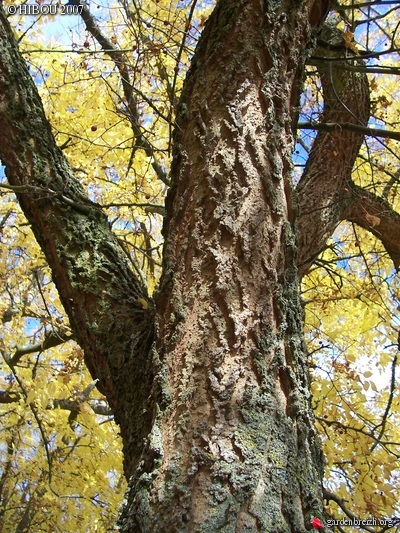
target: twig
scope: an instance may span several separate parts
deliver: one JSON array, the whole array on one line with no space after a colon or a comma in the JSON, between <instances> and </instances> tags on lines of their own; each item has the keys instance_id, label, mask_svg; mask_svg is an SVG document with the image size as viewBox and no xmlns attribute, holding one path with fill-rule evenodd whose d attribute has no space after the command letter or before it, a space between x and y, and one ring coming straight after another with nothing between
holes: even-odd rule
<instances>
[{"instance_id":1,"label":"twig","mask_svg":"<svg viewBox=\"0 0 400 533\"><path fill-rule=\"evenodd\" d=\"M391 378L390 391L388 400L385 411L382 418L381 425L380 423L381 428L376 442L372 445L371 450L372 452L376 448L385 431L387 419L389 415L394 396L395 387L396 379L396 368L398 356L397 352L393 359L392 363L391 374Z\"/></svg>"},{"instance_id":2,"label":"twig","mask_svg":"<svg viewBox=\"0 0 400 533\"><path fill-rule=\"evenodd\" d=\"M350 511L348 509L345 504L345 501L338 496L323 488L323 498L329 501L334 501L339 506L349 519L353 521L358 520L357 516ZM375 529L369 526L360 525L361 528L372 533L377 533Z\"/></svg>"}]
</instances>

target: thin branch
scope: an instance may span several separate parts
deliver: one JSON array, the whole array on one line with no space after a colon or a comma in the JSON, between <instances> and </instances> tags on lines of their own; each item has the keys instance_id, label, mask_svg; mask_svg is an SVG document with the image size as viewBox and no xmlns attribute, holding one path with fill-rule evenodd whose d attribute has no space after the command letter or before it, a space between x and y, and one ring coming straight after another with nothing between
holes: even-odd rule
<instances>
[{"instance_id":1,"label":"thin branch","mask_svg":"<svg viewBox=\"0 0 400 533\"><path fill-rule=\"evenodd\" d=\"M79 203L64 195L59 192L53 190L49 188L35 186L26 184L27 185L12 185L4 183L0 183L0 187L11 191L15 193L22 193L31 192L40 193L43 198L57 198L61 200L67 204L78 212L85 215L90 215L91 211L89 205L99 207L99 205L85 198L87 204Z\"/></svg>"},{"instance_id":2,"label":"thin branch","mask_svg":"<svg viewBox=\"0 0 400 533\"><path fill-rule=\"evenodd\" d=\"M362 72L368 74L383 74L400 75L400 67L389 67L382 66L380 67L356 65L350 65L344 64L340 66L342 70L353 72ZM308 65L315 66L320 66L321 64L326 62L326 60L316 59L311 57L307 62Z\"/></svg>"},{"instance_id":3,"label":"thin branch","mask_svg":"<svg viewBox=\"0 0 400 533\"><path fill-rule=\"evenodd\" d=\"M171 104L174 106L176 100L176 96L175 94L176 90L176 86L181 58L191 23L196 5L197 5L197 0L193 0L192 4L187 20L186 25L181 43L178 52L176 60L174 76L171 90L172 98ZM171 121L169 127L169 132L170 142L171 144L172 134L172 126ZM170 154L170 145L168 151Z\"/></svg>"},{"instance_id":4,"label":"thin branch","mask_svg":"<svg viewBox=\"0 0 400 533\"><path fill-rule=\"evenodd\" d=\"M379 51L359 51L359 55L354 54L344 57L316 56L312 56L311 59L314 60L328 62L354 61L356 59L368 59L377 58L381 56L386 55L393 53L400 53L400 48L395 47L393 48L388 48L387 50Z\"/></svg>"},{"instance_id":5,"label":"thin branch","mask_svg":"<svg viewBox=\"0 0 400 533\"><path fill-rule=\"evenodd\" d=\"M320 131L326 131L330 132L335 131L351 131L363 134L369 136L393 139L399 141L400 141L400 132L391 131L374 128L365 127L357 124L349 123L325 123L305 122L301 122L297 124L299 129L315 130Z\"/></svg>"},{"instance_id":6,"label":"thin branch","mask_svg":"<svg viewBox=\"0 0 400 533\"><path fill-rule=\"evenodd\" d=\"M0 188L6 189L11 191L15 193L25 192L29 192L29 191L33 192L37 192L38 191L42 192L44 189L41 188L36 186L28 185L12 185L5 183L0 183Z\"/></svg>"},{"instance_id":7,"label":"thin branch","mask_svg":"<svg viewBox=\"0 0 400 533\"><path fill-rule=\"evenodd\" d=\"M393 442L389 441L387 442L381 441L381 438L374 436L372 432L366 431L362 428L358 428L344 424L338 421L332 420L328 420L324 418L315 416L316 420L322 424L324 424L329 427L334 426L342 429L345 431L353 431L364 435L370 438L375 441L374 444L375 448L379 443L382 447L387 448L387 446L397 446L400 444L397 442ZM391 452L395 457L400 458L396 453Z\"/></svg>"},{"instance_id":8,"label":"thin branch","mask_svg":"<svg viewBox=\"0 0 400 533\"><path fill-rule=\"evenodd\" d=\"M391 378L389 398L387 404L385 411L382 418L381 424L381 428L378 437L379 442L385 432L387 419L389 415L394 396L396 380L396 368L398 356L396 352L394 359L393 357L391 372ZM378 443L377 441L371 446L371 451L374 450Z\"/></svg>"},{"instance_id":9,"label":"thin branch","mask_svg":"<svg viewBox=\"0 0 400 533\"><path fill-rule=\"evenodd\" d=\"M342 510L348 518L354 522L359 520L357 516L350 511L348 509L343 499L327 490L327 489L323 488L323 498L328 501L334 501ZM369 526L360 525L361 528L372 533L377 533L375 529Z\"/></svg>"},{"instance_id":10,"label":"thin branch","mask_svg":"<svg viewBox=\"0 0 400 533\"><path fill-rule=\"evenodd\" d=\"M323 489L323 497L327 502L332 501L336 503L340 507L344 513L353 523L358 525L359 528L363 529L372 533L383 533L391 528L396 526L397 522L398 524L400 519L396 518L386 521L388 522L382 529L377 530L367 525L363 525L363 521L359 519L356 515L349 510L346 505L346 500L343 499L324 488ZM381 521L377 518L376 523L378 523Z\"/></svg>"},{"instance_id":11,"label":"thin branch","mask_svg":"<svg viewBox=\"0 0 400 533\"><path fill-rule=\"evenodd\" d=\"M48 475L49 483L51 486L52 478L52 464L51 455L49 447L49 442L46 435L42 422L37 409L33 401L28 404L31 410L34 417L38 426L39 431L45 450L48 466ZM6 358L4 353L2 353L4 361L11 371L22 392L22 395L25 401L26 401L28 397L28 393L23 384L22 381L17 374L15 367L12 366L7 358Z\"/></svg>"},{"instance_id":12,"label":"thin branch","mask_svg":"<svg viewBox=\"0 0 400 533\"><path fill-rule=\"evenodd\" d=\"M385 186L382 196L386 199L388 198L390 191L394 185L398 182L400 182L400 168L394 173L396 174L390 174L391 178Z\"/></svg>"},{"instance_id":13,"label":"thin branch","mask_svg":"<svg viewBox=\"0 0 400 533\"><path fill-rule=\"evenodd\" d=\"M140 90L135 87L133 87L134 92L144 100L159 117L163 120L168 123L172 123L170 117L165 116L149 98Z\"/></svg>"},{"instance_id":14,"label":"thin branch","mask_svg":"<svg viewBox=\"0 0 400 533\"><path fill-rule=\"evenodd\" d=\"M141 207L145 208L151 212L152 209L155 212L160 212L161 210L165 210L165 206L160 204L145 203L129 202L112 202L114 203L103 204L99 204L102 208L119 207Z\"/></svg>"},{"instance_id":15,"label":"thin branch","mask_svg":"<svg viewBox=\"0 0 400 533\"><path fill-rule=\"evenodd\" d=\"M67 342L74 339L73 335L59 329L53 329L46 333L44 339L38 343L26 345L27 346L17 347L13 355L8 361L11 366L15 366L20 360L23 356L34 353L41 352L50 348L58 346Z\"/></svg>"},{"instance_id":16,"label":"thin branch","mask_svg":"<svg viewBox=\"0 0 400 533\"><path fill-rule=\"evenodd\" d=\"M117 51L122 53L129 52L135 52L137 48L132 48L116 49L112 44L112 48L106 49L108 48L103 48L100 50L89 50L85 48L77 49L37 49L21 51L21 55L29 55L33 53L59 53L66 54L64 53L85 54L92 54L111 53Z\"/></svg>"},{"instance_id":17,"label":"thin branch","mask_svg":"<svg viewBox=\"0 0 400 533\"><path fill-rule=\"evenodd\" d=\"M154 154L154 149L145 137L139 124L139 116L136 98L133 93L136 92L130 79L129 71L122 52L114 46L110 40L101 32L93 16L86 5L83 5L81 16L85 24L87 30L100 45L102 49L114 62L120 74L122 86L127 105L129 112L129 120L136 139L137 147L142 148L150 159L153 169L160 180L169 187L170 183L165 172L157 161ZM81 0L70 0L71 5L82 5Z\"/></svg>"}]
</instances>

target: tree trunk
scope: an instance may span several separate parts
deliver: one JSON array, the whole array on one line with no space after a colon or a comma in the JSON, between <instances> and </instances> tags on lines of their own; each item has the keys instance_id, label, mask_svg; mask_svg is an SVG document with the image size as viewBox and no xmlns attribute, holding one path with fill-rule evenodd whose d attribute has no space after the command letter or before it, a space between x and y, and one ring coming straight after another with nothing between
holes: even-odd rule
<instances>
[{"instance_id":1,"label":"tree trunk","mask_svg":"<svg viewBox=\"0 0 400 533\"><path fill-rule=\"evenodd\" d=\"M232 531L303 532L310 528L311 516L322 512L321 485L323 461L312 421L306 358L302 337L302 314L298 293L290 187L293 132L306 48L313 24L320 23L317 6L305 1L298 7L288 0L277 7L271 3L220 1L205 28L184 88L176 130L172 189L168 197L164 273L157 301L156 356L157 415L139 467L131 474L129 498L120 522L123 531Z\"/></svg>"},{"instance_id":2,"label":"tree trunk","mask_svg":"<svg viewBox=\"0 0 400 533\"><path fill-rule=\"evenodd\" d=\"M321 486L323 461L312 418L295 260L294 213L290 186L296 115L305 61L313 30L322 22L324 9L320 0L270 2L225 0L218 3L203 33L184 88L174 140L173 185L167 200L166 237L163 277L155 302L156 319L153 345L153 304L140 282L130 269L100 209L86 199L52 136L35 87L18 54L7 21L1 13L0 88L0 154L10 181L51 267L55 281L77 339L85 351L86 362L110 401L119 423L124 444L125 470L129 483L129 496L120 520L121 531L168 532L205 531L211 528L224 531L303 532L310 529L312 516L323 512Z\"/></svg>"}]
</instances>

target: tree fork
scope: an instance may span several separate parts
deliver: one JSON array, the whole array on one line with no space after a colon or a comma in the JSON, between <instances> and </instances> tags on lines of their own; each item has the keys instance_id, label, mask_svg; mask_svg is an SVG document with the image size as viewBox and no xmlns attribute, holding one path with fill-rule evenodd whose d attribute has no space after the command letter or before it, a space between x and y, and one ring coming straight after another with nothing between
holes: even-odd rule
<instances>
[{"instance_id":1,"label":"tree fork","mask_svg":"<svg viewBox=\"0 0 400 533\"><path fill-rule=\"evenodd\" d=\"M322 32L323 39L314 54L337 59L329 63L318 64L318 71L321 80L324 98L324 109L322 115L322 123L348 123L357 126L355 131L338 128L332 131L321 129L315 139L301 179L297 188L299 215L297 223L297 231L299 251L298 264L300 275L304 275L324 248L327 240L333 233L338 225L344 218L350 199L346 189L351 181L351 176L356 159L364 138L363 131L357 131L357 127L366 128L370 114L369 87L367 76L364 72L349 73L341 68L343 63L349 64L345 57L346 49L342 32L338 29L326 23ZM355 64L362 64L360 59L354 59ZM336 60L343 57L343 61Z\"/></svg>"},{"instance_id":2,"label":"tree fork","mask_svg":"<svg viewBox=\"0 0 400 533\"><path fill-rule=\"evenodd\" d=\"M127 260L100 207L89 200L56 143L45 115L39 95L24 61L20 55L8 21L0 7L0 158L6 168L7 179L15 189L20 205L47 260L62 303L68 315L75 338L85 352L85 361L93 377L99 379L99 388L106 396L120 425L124 444L126 470L136 463L141 450L142 439L149 431L148 425L152 415L147 401L152 381L149 353L153 332L153 305L145 287L128 266Z\"/></svg>"}]
</instances>

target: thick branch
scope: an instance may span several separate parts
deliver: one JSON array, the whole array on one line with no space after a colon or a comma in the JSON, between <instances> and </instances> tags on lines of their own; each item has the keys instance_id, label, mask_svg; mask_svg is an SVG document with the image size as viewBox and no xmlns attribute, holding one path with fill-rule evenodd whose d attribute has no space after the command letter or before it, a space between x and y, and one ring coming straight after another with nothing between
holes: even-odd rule
<instances>
[{"instance_id":1,"label":"thick branch","mask_svg":"<svg viewBox=\"0 0 400 533\"><path fill-rule=\"evenodd\" d=\"M353 183L350 185L351 197L347 204L347 208L344 214L344 218L351 222L353 222L367 230L380 240L393 262L395 268L398 270L400 263L400 214L394 211L388 202L384 198L380 198Z\"/></svg>"},{"instance_id":2,"label":"thick branch","mask_svg":"<svg viewBox=\"0 0 400 533\"><path fill-rule=\"evenodd\" d=\"M67 410L73 412L79 412L82 403L77 401L68 399L62 400L54 400L46 409L56 409ZM107 416L112 416L113 413L109 406L103 401L99 400L89 400L87 403L96 415Z\"/></svg>"},{"instance_id":3,"label":"thick branch","mask_svg":"<svg viewBox=\"0 0 400 533\"><path fill-rule=\"evenodd\" d=\"M21 397L20 393L15 392L11 392L2 390L0 390L0 404L9 404L13 403L18 402Z\"/></svg>"},{"instance_id":4,"label":"thick branch","mask_svg":"<svg viewBox=\"0 0 400 533\"><path fill-rule=\"evenodd\" d=\"M324 108L319 132L313 144L304 172L297 189L298 195L298 265L301 276L305 274L313 262L324 248L326 242L344 216L347 198L345 192L345 184L351 180L352 169L363 140L369 117L370 108L368 79L365 73L351 73L341 69L343 62L336 60L329 64L322 64L319 69L324 95ZM343 57L344 62L345 48L339 46L343 37L339 30L327 26L324 30L324 42L332 42L332 48L319 46L316 51L316 55L330 56L334 59ZM328 131L321 128L322 123L335 124L348 124L346 128L335 127ZM359 60L355 60L354 64L359 64Z\"/></svg>"},{"instance_id":5,"label":"thick branch","mask_svg":"<svg viewBox=\"0 0 400 533\"><path fill-rule=\"evenodd\" d=\"M4 12L0 11L0 157L5 167L9 184L23 188L15 193L52 270L52 274L75 336L85 352L85 360L92 375L99 379L99 383L115 413L117 419L139 435L147 430L140 417L132 417L132 411L142 412L151 379L148 351L152 336L152 304L140 279L130 270L127 260L100 207L89 201L54 139L35 85L20 54ZM139 382L136 388L126 378L127 374Z\"/></svg>"},{"instance_id":6,"label":"thick branch","mask_svg":"<svg viewBox=\"0 0 400 533\"><path fill-rule=\"evenodd\" d=\"M341 33L330 29L330 36L324 39L333 41L332 49L319 47L316 52L319 55L330 56L336 60L328 65L317 61L323 88L325 105L321 123L316 124L300 123L298 127L319 130L315 140L301 180L298 187L299 213L298 221L299 263L300 274L304 275L312 263L323 249L327 240L333 233L337 225L343 220L354 222L374 234L382 243L393 261L396 270L400 264L400 215L393 210L385 199L381 199L353 183L351 177L354 164L364 136L369 135L400 140L400 133L367 127L369 115L369 89L366 75L363 71L350 73L346 70L350 63L339 61L341 52L340 45ZM363 66L359 61L353 64L355 70Z\"/></svg>"}]
</instances>

